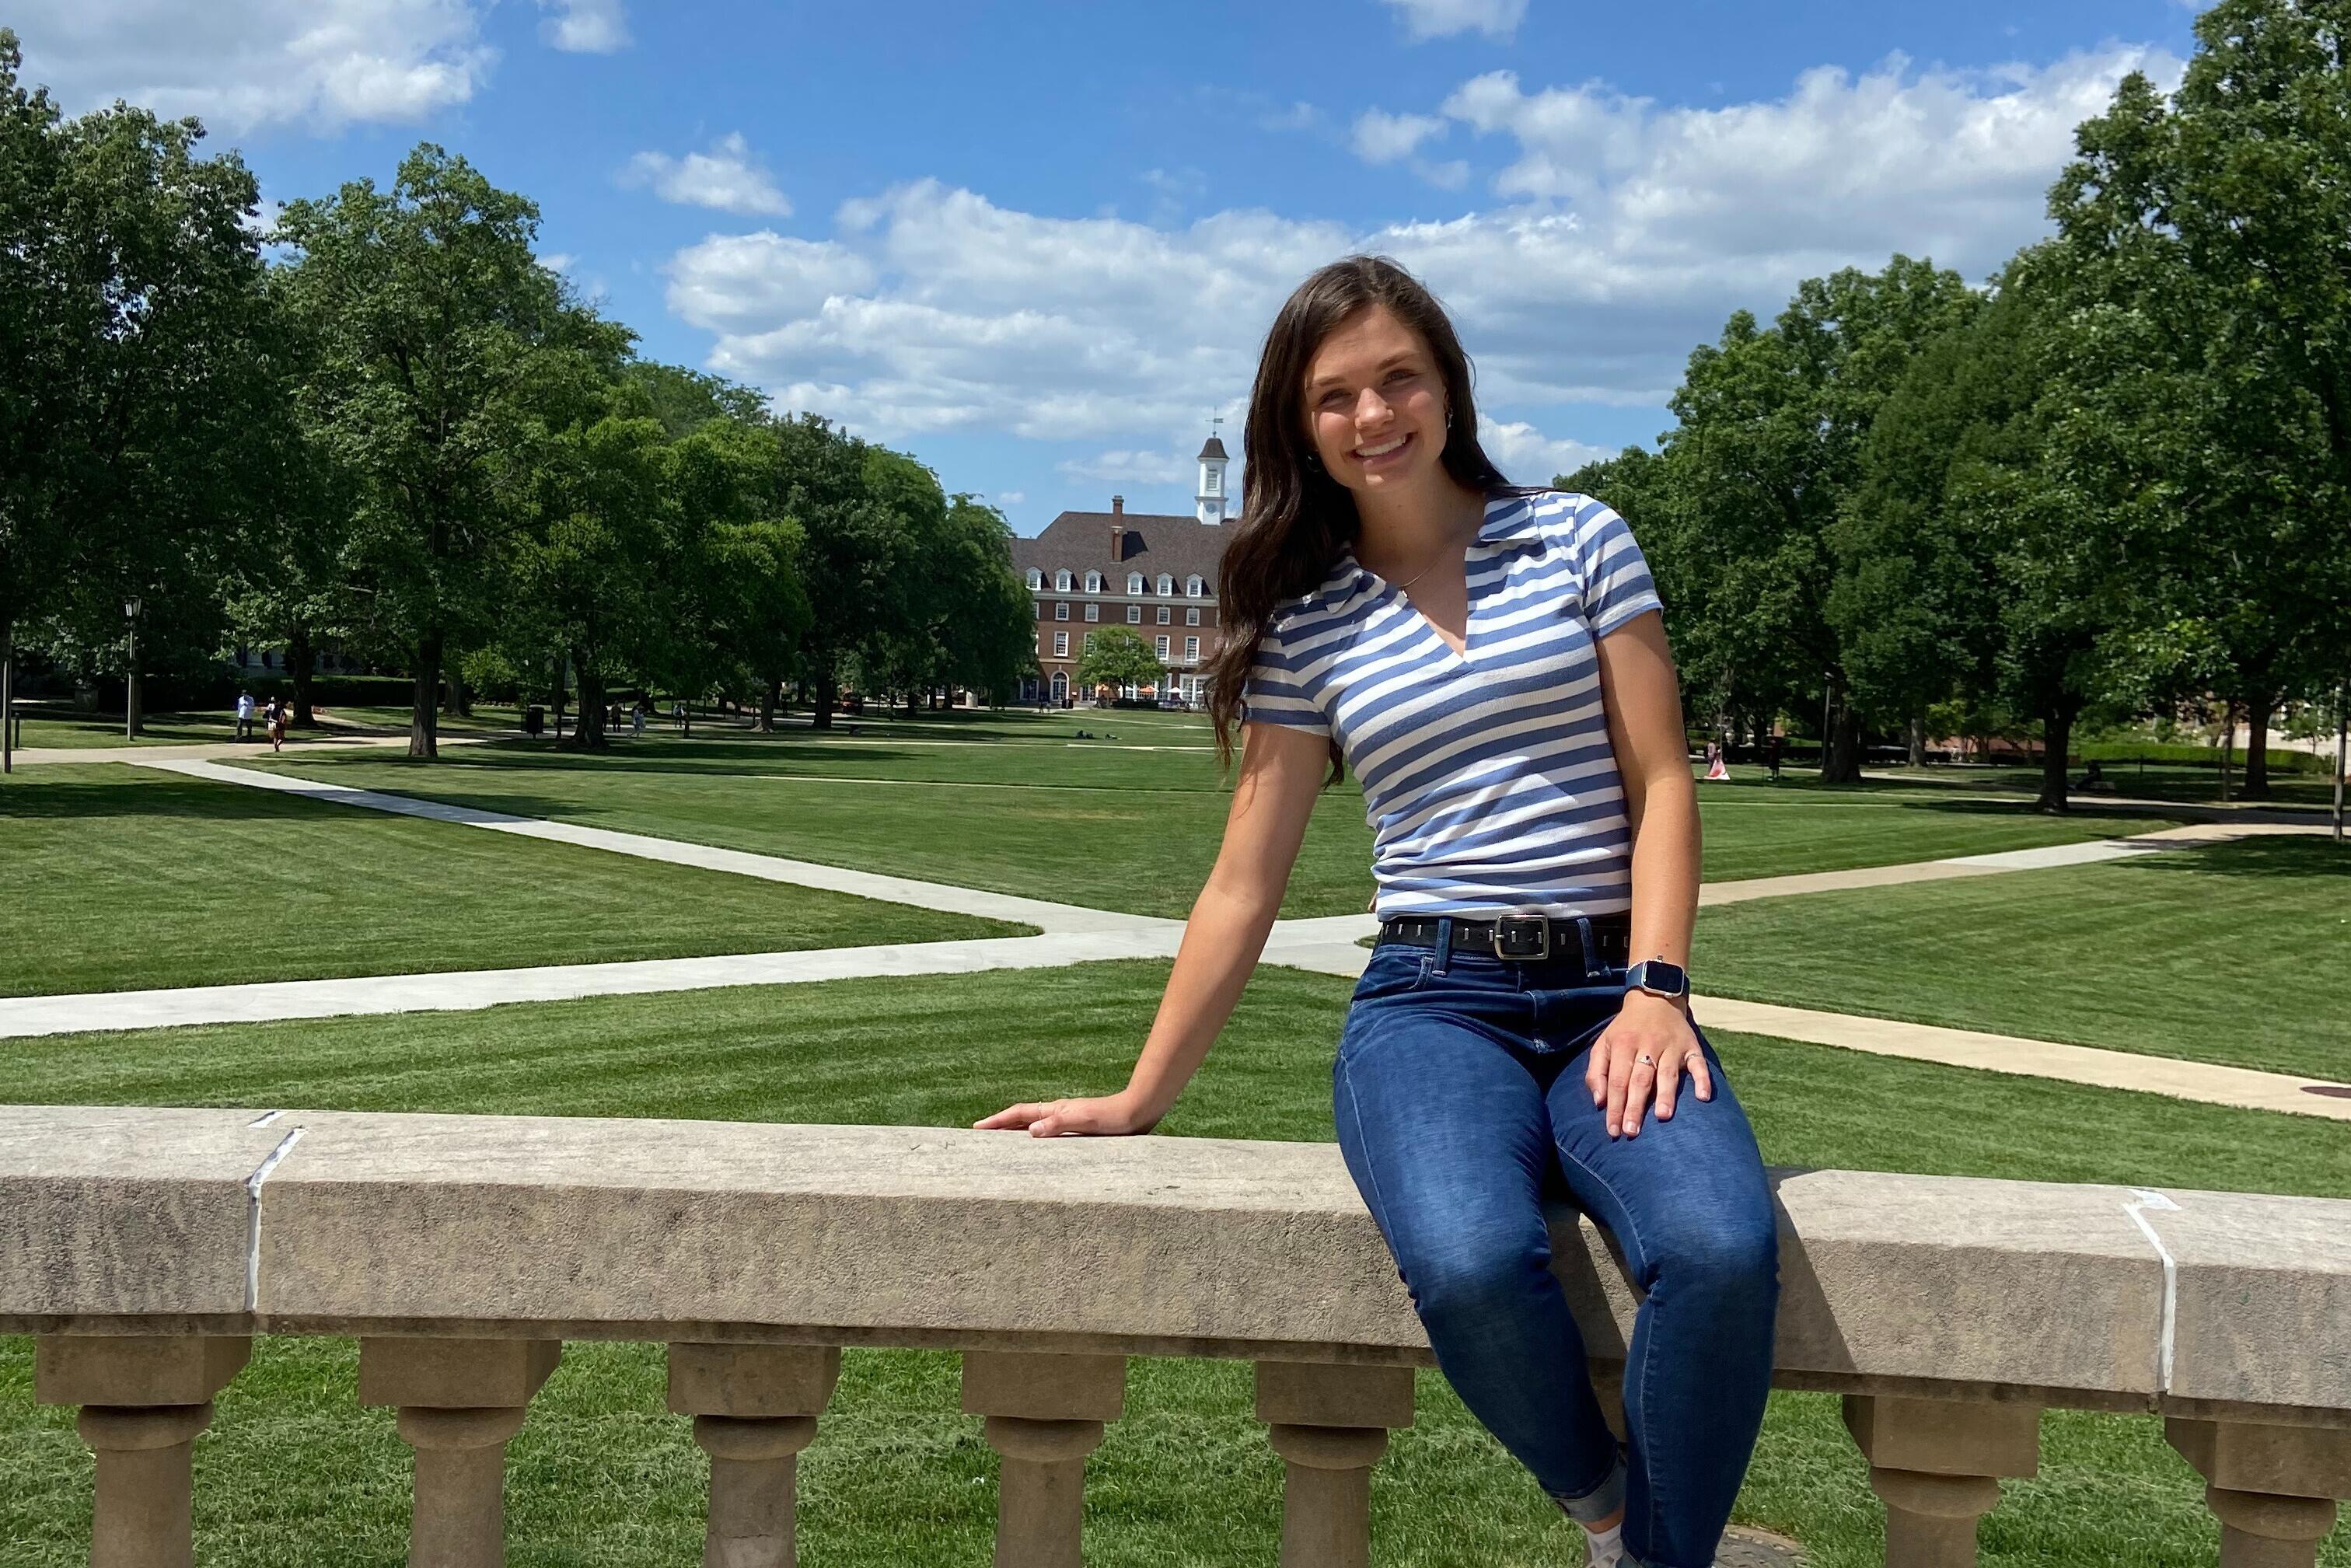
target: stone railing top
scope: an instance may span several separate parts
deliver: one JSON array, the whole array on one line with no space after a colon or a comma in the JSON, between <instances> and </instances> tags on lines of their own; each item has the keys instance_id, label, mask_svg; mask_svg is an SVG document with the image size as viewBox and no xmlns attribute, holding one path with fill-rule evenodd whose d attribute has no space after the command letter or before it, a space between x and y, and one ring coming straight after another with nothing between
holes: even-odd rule
<instances>
[{"instance_id":1,"label":"stone railing top","mask_svg":"<svg viewBox=\"0 0 2351 1568\"><path fill-rule=\"evenodd\" d=\"M1047 1140L955 1129L329 1113L0 1107L0 1328L38 1332L491 1333L574 1337L767 1339L1428 1363L1427 1341L1334 1145L1167 1137ZM2351 1202L1827 1171L1774 1173L1783 1237L1778 1372L1789 1385L1868 1390L1991 1390L2069 1404L2351 1424ZM1635 1299L1597 1231L1565 1210L1553 1217L1554 1266L1598 1358L1621 1358Z\"/></svg>"}]
</instances>

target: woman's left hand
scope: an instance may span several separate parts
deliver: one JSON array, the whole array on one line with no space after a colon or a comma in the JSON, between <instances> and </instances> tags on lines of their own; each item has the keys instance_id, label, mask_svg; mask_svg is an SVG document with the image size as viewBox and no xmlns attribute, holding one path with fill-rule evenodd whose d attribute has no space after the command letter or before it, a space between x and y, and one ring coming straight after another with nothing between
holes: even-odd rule
<instances>
[{"instance_id":1,"label":"woman's left hand","mask_svg":"<svg viewBox=\"0 0 2351 1568\"><path fill-rule=\"evenodd\" d=\"M1627 992L1618 1016L1608 1025L1590 1051L1585 1079L1596 1106L1604 1106L1610 1136L1636 1136L1651 1107L1660 1122L1671 1119L1683 1074L1687 1074L1699 1100L1711 1101L1713 1090L1708 1066L1687 1015L1678 1002L1637 990Z\"/></svg>"}]
</instances>

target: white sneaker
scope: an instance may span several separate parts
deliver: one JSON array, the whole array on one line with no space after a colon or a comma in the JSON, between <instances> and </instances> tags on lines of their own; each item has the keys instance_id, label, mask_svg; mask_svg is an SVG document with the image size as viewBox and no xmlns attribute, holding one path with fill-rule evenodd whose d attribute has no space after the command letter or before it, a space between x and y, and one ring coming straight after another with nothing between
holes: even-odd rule
<instances>
[{"instance_id":1,"label":"white sneaker","mask_svg":"<svg viewBox=\"0 0 2351 1568\"><path fill-rule=\"evenodd\" d=\"M1586 1562L1587 1568L1619 1568L1625 1556L1620 1526L1603 1532L1585 1531L1588 1554Z\"/></svg>"}]
</instances>

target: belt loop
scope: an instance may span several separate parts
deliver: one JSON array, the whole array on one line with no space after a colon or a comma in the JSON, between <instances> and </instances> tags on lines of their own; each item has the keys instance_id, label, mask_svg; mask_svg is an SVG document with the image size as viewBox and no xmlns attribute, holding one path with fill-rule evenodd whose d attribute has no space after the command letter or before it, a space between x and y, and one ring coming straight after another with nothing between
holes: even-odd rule
<instances>
[{"instance_id":1,"label":"belt loop","mask_svg":"<svg viewBox=\"0 0 2351 1568\"><path fill-rule=\"evenodd\" d=\"M1452 951L1453 920L1448 916L1438 916L1435 954L1431 973L1437 976L1446 976Z\"/></svg>"},{"instance_id":2,"label":"belt loop","mask_svg":"<svg viewBox=\"0 0 2351 1568\"><path fill-rule=\"evenodd\" d=\"M1584 978L1588 981L1599 972L1601 967L1598 961L1597 945L1592 919L1588 916L1576 916L1574 922L1580 939Z\"/></svg>"}]
</instances>

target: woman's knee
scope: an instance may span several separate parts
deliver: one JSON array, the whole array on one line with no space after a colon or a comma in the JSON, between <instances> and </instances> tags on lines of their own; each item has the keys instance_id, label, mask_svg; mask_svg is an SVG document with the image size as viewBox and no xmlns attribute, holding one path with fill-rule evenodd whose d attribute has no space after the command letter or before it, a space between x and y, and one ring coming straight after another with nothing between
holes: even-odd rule
<instances>
[{"instance_id":1,"label":"woman's knee","mask_svg":"<svg viewBox=\"0 0 2351 1568\"><path fill-rule=\"evenodd\" d=\"M1776 1291L1778 1280L1778 1242L1776 1220L1768 1205L1759 1207L1735 1206L1686 1212L1643 1240L1647 1244L1650 1290L1665 1288L1678 1295L1700 1294L1736 1298Z\"/></svg>"},{"instance_id":2,"label":"woman's knee","mask_svg":"<svg viewBox=\"0 0 2351 1568\"><path fill-rule=\"evenodd\" d=\"M1450 1239L1447 1244L1406 1261L1401 1270L1423 1322L1438 1333L1449 1327L1475 1327L1524 1310L1536 1300L1549 1269L1549 1248L1541 1241L1515 1238L1469 1236Z\"/></svg>"}]
</instances>

